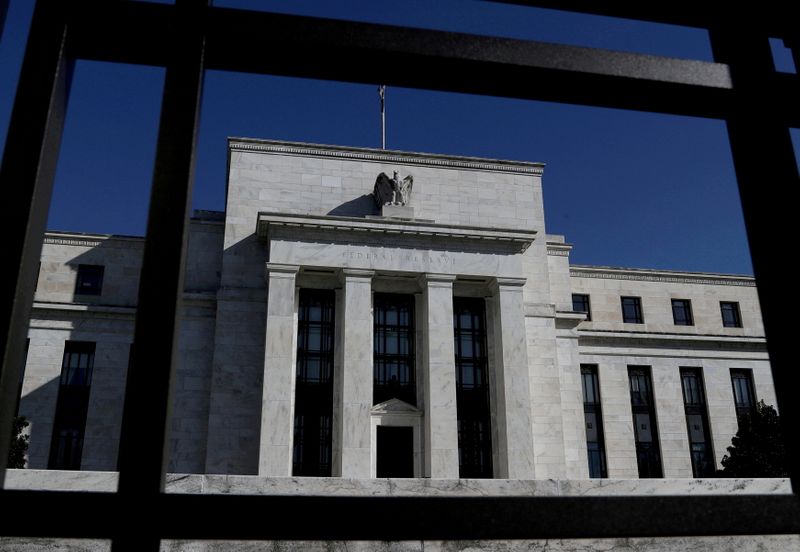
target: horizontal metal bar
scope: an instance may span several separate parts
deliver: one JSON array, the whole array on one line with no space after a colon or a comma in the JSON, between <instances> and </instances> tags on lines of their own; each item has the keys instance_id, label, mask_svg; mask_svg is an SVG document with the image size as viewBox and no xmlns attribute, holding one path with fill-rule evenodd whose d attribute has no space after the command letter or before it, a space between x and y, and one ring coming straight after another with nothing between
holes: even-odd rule
<instances>
[{"instance_id":1,"label":"horizontal metal bar","mask_svg":"<svg viewBox=\"0 0 800 552\"><path fill-rule=\"evenodd\" d=\"M766 496L762 495L658 497L458 497L323 497L165 494L137 506L137 532L153 534L165 539L332 540L412 540L592 538L616 537L787 534L800 533L800 498L793 495ZM5 491L0 496L15 507L4 512L4 534L11 536L109 538L131 532L131 521L119 513L124 501L122 496L108 493ZM257 524L245 512L264 512ZM344 511L347 515L330 515Z\"/></svg>"},{"instance_id":2,"label":"horizontal metal bar","mask_svg":"<svg viewBox=\"0 0 800 552\"><path fill-rule=\"evenodd\" d=\"M690 8L678 9L675 3L665 2L600 2L589 0L487 0L492 2L519 5L617 18L623 18L657 23L700 28L709 28L717 24L728 11L714 4L693 3ZM749 20L752 28L759 28L771 36L782 37L789 33L797 18L790 12L790 3L781 4L776 2L771 2L754 9L748 9Z\"/></svg>"},{"instance_id":3,"label":"horizontal metal bar","mask_svg":"<svg viewBox=\"0 0 800 552\"><path fill-rule=\"evenodd\" d=\"M732 90L728 67L724 64L504 38L222 8L210 8L206 22L207 65L209 69L369 83L381 82L391 85L705 117L724 118L730 113ZM114 2L97 7L104 21L125 21L126 25L96 25L94 18L76 16L74 24L78 35L76 55L86 59L165 65L174 26L174 7L140 2ZM800 90L796 79L777 78L763 84L768 89L775 89L774 101L794 124L800 124L800 108L794 100ZM137 32L146 26L148 33Z\"/></svg>"}]
</instances>

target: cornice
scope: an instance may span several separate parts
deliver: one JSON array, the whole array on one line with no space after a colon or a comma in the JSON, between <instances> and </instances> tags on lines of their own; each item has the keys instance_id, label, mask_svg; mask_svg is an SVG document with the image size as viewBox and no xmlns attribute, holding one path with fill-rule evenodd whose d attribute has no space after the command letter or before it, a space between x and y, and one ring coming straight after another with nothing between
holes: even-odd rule
<instances>
[{"instance_id":1,"label":"cornice","mask_svg":"<svg viewBox=\"0 0 800 552\"><path fill-rule=\"evenodd\" d=\"M557 256L568 257L573 246L566 244L561 244L547 243L547 256Z\"/></svg>"},{"instance_id":2,"label":"cornice","mask_svg":"<svg viewBox=\"0 0 800 552\"><path fill-rule=\"evenodd\" d=\"M539 176L543 175L544 163L538 163L470 157L375 149L269 140L261 140L245 138L229 138L229 151L256 152L307 157L332 158L381 163L425 166L466 170L475 170L501 172Z\"/></svg>"},{"instance_id":3,"label":"cornice","mask_svg":"<svg viewBox=\"0 0 800 552\"><path fill-rule=\"evenodd\" d=\"M494 242L498 244L513 244L519 247L519 252L524 252L531 245L537 233L533 230L506 230L452 225L434 224L427 222L401 221L390 219L342 217L260 212L257 219L257 233L260 239L266 239L270 228L282 228L343 232L355 234L382 234L393 240L399 236L422 237L487 242Z\"/></svg>"},{"instance_id":4,"label":"cornice","mask_svg":"<svg viewBox=\"0 0 800 552\"><path fill-rule=\"evenodd\" d=\"M574 265L569 268L571 277L658 282L715 285L722 285L752 287L756 286L755 280L752 276L691 272L686 272L662 270L603 267L580 265Z\"/></svg>"},{"instance_id":5,"label":"cornice","mask_svg":"<svg viewBox=\"0 0 800 552\"><path fill-rule=\"evenodd\" d=\"M138 246L142 246L145 238L132 236L124 236L105 234L71 233L73 232L46 232L43 239L43 244L56 245L61 245L85 247L97 247L109 241L124 242L129 245Z\"/></svg>"}]
</instances>

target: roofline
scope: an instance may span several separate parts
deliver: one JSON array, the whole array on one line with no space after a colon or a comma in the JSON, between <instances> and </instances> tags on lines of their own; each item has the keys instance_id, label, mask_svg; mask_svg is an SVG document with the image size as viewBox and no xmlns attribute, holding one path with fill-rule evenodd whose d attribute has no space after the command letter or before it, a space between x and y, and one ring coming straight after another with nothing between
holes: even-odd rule
<instances>
[{"instance_id":1,"label":"roofline","mask_svg":"<svg viewBox=\"0 0 800 552\"><path fill-rule=\"evenodd\" d=\"M278 140L257 139L242 137L228 137L229 153L234 151L257 152L275 154L358 160L363 162L396 163L466 170L479 170L542 176L545 163L438 154L348 146L319 144Z\"/></svg>"},{"instance_id":2,"label":"roofline","mask_svg":"<svg viewBox=\"0 0 800 552\"><path fill-rule=\"evenodd\" d=\"M615 267L586 265L575 264L570 266L570 277L578 277L668 282L681 283L702 283L724 285L755 286L756 282L754 276L750 275L698 272L656 269Z\"/></svg>"}]
</instances>

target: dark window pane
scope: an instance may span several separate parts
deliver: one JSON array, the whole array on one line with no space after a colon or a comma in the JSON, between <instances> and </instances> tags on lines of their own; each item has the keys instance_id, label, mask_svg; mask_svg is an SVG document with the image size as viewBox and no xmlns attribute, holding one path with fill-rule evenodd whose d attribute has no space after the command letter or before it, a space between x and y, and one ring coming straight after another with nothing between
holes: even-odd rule
<instances>
[{"instance_id":1,"label":"dark window pane","mask_svg":"<svg viewBox=\"0 0 800 552\"><path fill-rule=\"evenodd\" d=\"M672 299L672 306L674 325L681 325L690 326L694 325L691 307L691 303L689 300L677 299Z\"/></svg>"},{"instance_id":2,"label":"dark window pane","mask_svg":"<svg viewBox=\"0 0 800 552\"><path fill-rule=\"evenodd\" d=\"M754 411L756 407L756 400L751 370L741 369L731 369L731 376L736 413L738 422L740 426Z\"/></svg>"},{"instance_id":3,"label":"dark window pane","mask_svg":"<svg viewBox=\"0 0 800 552\"><path fill-rule=\"evenodd\" d=\"M76 282L75 295L101 295L104 272L104 267L100 265L84 265L82 264L78 266L78 273Z\"/></svg>"},{"instance_id":4,"label":"dark window pane","mask_svg":"<svg viewBox=\"0 0 800 552\"><path fill-rule=\"evenodd\" d=\"M486 334L484 321L485 317L485 303L482 299L454 298L454 325L459 458L459 473L461 478L493 478L491 430L488 373L488 360L485 355Z\"/></svg>"},{"instance_id":5,"label":"dark window pane","mask_svg":"<svg viewBox=\"0 0 800 552\"><path fill-rule=\"evenodd\" d=\"M393 398L399 399L411 404L416 404L415 362L414 335L414 297L410 295L388 294L375 293L373 300L374 373L373 403L377 404Z\"/></svg>"},{"instance_id":6,"label":"dark window pane","mask_svg":"<svg viewBox=\"0 0 800 552\"><path fill-rule=\"evenodd\" d=\"M701 370L694 368L682 368L681 373L681 380L683 392L686 419L693 473L693 477L713 477L715 470L707 412L703 387Z\"/></svg>"},{"instance_id":7,"label":"dark window pane","mask_svg":"<svg viewBox=\"0 0 800 552\"><path fill-rule=\"evenodd\" d=\"M586 320L591 322L591 315L590 300L589 295L585 294L572 294L573 311L586 313Z\"/></svg>"},{"instance_id":8,"label":"dark window pane","mask_svg":"<svg viewBox=\"0 0 800 552\"><path fill-rule=\"evenodd\" d=\"M297 351L293 456L293 476L331 476L332 439L331 428L333 408L334 316L335 293L331 290L319 290L301 289L298 313L298 347Z\"/></svg>"},{"instance_id":9,"label":"dark window pane","mask_svg":"<svg viewBox=\"0 0 800 552\"><path fill-rule=\"evenodd\" d=\"M638 297L622 297L621 300L623 322L628 323L635 323L640 324L644 322L641 305L641 299Z\"/></svg>"},{"instance_id":10,"label":"dark window pane","mask_svg":"<svg viewBox=\"0 0 800 552\"><path fill-rule=\"evenodd\" d=\"M583 386L584 404L588 459L590 478L602 478L607 477L606 462L604 444L604 436L602 424L602 410L600 400L600 392L598 376L598 370L596 365L581 365L581 374Z\"/></svg>"},{"instance_id":11,"label":"dark window pane","mask_svg":"<svg viewBox=\"0 0 800 552\"><path fill-rule=\"evenodd\" d=\"M731 327L738 328L742 327L741 317L738 302L721 302L720 304L723 327Z\"/></svg>"},{"instance_id":12,"label":"dark window pane","mask_svg":"<svg viewBox=\"0 0 800 552\"><path fill-rule=\"evenodd\" d=\"M54 420L49 463L49 469L76 470L80 469L82 449L86 422L95 351L95 342L73 342L67 341L65 345L59 389Z\"/></svg>"},{"instance_id":13,"label":"dark window pane","mask_svg":"<svg viewBox=\"0 0 800 552\"><path fill-rule=\"evenodd\" d=\"M628 367L630 385L632 410L638 469L640 478L658 478L663 477L654 403L652 395L650 367Z\"/></svg>"}]
</instances>

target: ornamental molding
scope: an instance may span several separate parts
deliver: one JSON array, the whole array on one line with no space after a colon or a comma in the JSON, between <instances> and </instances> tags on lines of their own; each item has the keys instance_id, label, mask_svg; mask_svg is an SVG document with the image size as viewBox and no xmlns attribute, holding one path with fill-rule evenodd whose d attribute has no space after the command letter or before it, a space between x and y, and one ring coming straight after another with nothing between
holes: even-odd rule
<instances>
[{"instance_id":1,"label":"ornamental molding","mask_svg":"<svg viewBox=\"0 0 800 552\"><path fill-rule=\"evenodd\" d=\"M93 240L61 238L57 238L45 237L43 243L47 244L58 245L80 246L85 247L96 247L101 245L102 241L97 240Z\"/></svg>"},{"instance_id":2,"label":"ornamental molding","mask_svg":"<svg viewBox=\"0 0 800 552\"><path fill-rule=\"evenodd\" d=\"M564 245L560 244L556 245L552 244L547 244L547 252L548 256L554 256L569 257L570 252L572 248L570 245Z\"/></svg>"},{"instance_id":3,"label":"ornamental molding","mask_svg":"<svg viewBox=\"0 0 800 552\"><path fill-rule=\"evenodd\" d=\"M490 242L498 246L509 246L521 253L527 250L534 240L537 232L533 230L506 230L453 225L447 225L373 218L365 219L350 217L342 217L259 212L257 222L257 233L260 239L267 240L271 228L287 228L295 231L300 229L330 232L346 232L352 234L379 234L395 240L398 236L449 239L484 242Z\"/></svg>"},{"instance_id":4,"label":"ornamental molding","mask_svg":"<svg viewBox=\"0 0 800 552\"><path fill-rule=\"evenodd\" d=\"M489 159L443 155L435 155L410 152L377 150L368 148L352 148L339 146L319 145L292 142L266 141L236 138L229 140L229 151L257 152L297 156L329 158L396 164L512 173L539 176L543 175L544 163L539 163Z\"/></svg>"},{"instance_id":5,"label":"ornamental molding","mask_svg":"<svg viewBox=\"0 0 800 552\"><path fill-rule=\"evenodd\" d=\"M643 281L652 282L713 285L722 285L748 287L756 287L755 279L750 276L729 275L721 274L683 272L603 267L579 266L572 266L570 270L570 277L621 280Z\"/></svg>"}]
</instances>

